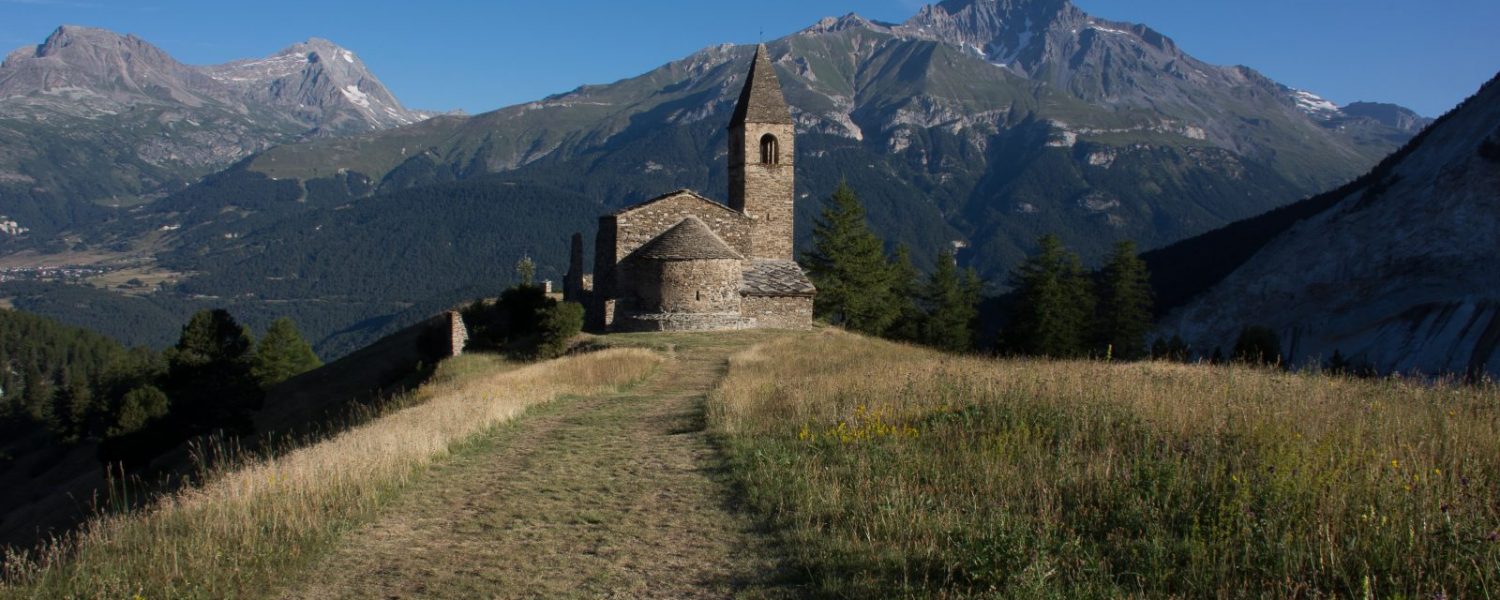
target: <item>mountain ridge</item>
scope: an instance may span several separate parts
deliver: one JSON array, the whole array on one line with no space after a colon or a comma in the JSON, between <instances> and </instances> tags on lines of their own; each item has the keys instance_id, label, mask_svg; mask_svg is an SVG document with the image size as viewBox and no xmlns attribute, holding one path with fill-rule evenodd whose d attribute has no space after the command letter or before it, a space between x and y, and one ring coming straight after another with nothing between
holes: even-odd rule
<instances>
[{"instance_id":1,"label":"mountain ridge","mask_svg":"<svg viewBox=\"0 0 1500 600\"><path fill-rule=\"evenodd\" d=\"M271 146L312 138L352 134L416 122L432 114L405 109L352 52L320 39L297 44L269 57L209 66L186 65L138 36L66 24L55 29L42 43L13 50L0 65L0 213L35 235L47 237L109 218L96 204L121 207L160 199L202 177ZM288 68L272 77L244 77L253 63L280 59ZM0 233L0 243L16 236Z\"/></svg>"},{"instance_id":2,"label":"mountain ridge","mask_svg":"<svg viewBox=\"0 0 1500 600\"><path fill-rule=\"evenodd\" d=\"M1179 51L1172 42L1144 28L1093 19L1065 2L1057 14L1032 17L1035 60L1048 57L1047 47L1088 47L1113 59L1068 81L1109 81L1097 90L1119 101L1089 100L1016 66L996 65L984 50L920 31L924 25L878 23L853 14L827 19L767 44L798 132L796 237L805 248L821 199L842 179L857 181L873 227L889 241L909 246L916 264L931 264L941 249L961 245L960 259L999 287L1039 234L1055 232L1090 259L1104 254L1115 239L1132 238L1148 248L1167 244L1321 191L1355 176L1411 135L1366 118L1340 128L1306 112L1291 89L1238 66L1215 72L1243 87L1213 88L1159 111L1130 103L1147 90L1194 80L1181 60L1177 74L1118 56ZM560 270L566 240L584 206L612 209L685 187L723 198L725 129L752 50L748 46L714 45L639 75L473 116L437 117L402 127L275 146L88 232L91 245L135 245L151 239L159 267L194 275L157 294L165 303L218 298L283 308L320 305L310 336L327 344L338 331L341 349L359 341L358 323L392 323L387 301L419 302L411 293L451 285L457 276L480 272L456 266L475 259L456 247L440 247L457 232L484 240L485 261L503 265L531 255L543 270ZM488 194L569 208L557 218L526 219L524 243L502 243L519 216L525 207L509 207L452 225L465 230L415 235L404 253L329 269L320 254L352 211L372 201L407 211L401 220L381 220L379 227L448 227L450 222L425 218L419 211L465 210L466 200L447 201L442 194L488 186ZM963 35L1004 45L1026 33L1024 10L1038 3L948 2L941 12L970 10L979 24ZM1011 30L981 18L1005 7L1023 11ZM360 231L362 240L407 239L404 231ZM409 273L401 290L389 289L392 272ZM1018 58L1044 75L1066 71ZM256 276L232 276L252 264ZM341 302L347 323L334 323Z\"/></svg>"},{"instance_id":3,"label":"mountain ridge","mask_svg":"<svg viewBox=\"0 0 1500 600\"><path fill-rule=\"evenodd\" d=\"M1336 353L1350 363L1381 372L1453 373L1474 376L1500 373L1500 282L1494 275L1494 224L1500 217L1500 151L1500 78L1499 74L1465 102L1439 119L1364 177L1344 187L1247 222L1187 240L1147 256L1149 262L1166 265L1192 255L1224 258L1195 270L1215 273L1215 277L1171 292L1184 301L1167 315L1160 329L1181 335L1199 350L1228 343L1240 326L1267 326L1281 335L1289 363L1327 361Z\"/></svg>"}]
</instances>

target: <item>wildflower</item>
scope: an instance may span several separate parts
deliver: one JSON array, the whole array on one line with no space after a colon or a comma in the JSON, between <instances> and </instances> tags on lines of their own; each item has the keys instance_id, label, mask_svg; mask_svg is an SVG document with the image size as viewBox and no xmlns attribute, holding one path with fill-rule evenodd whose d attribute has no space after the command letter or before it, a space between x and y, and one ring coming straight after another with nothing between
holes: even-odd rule
<instances>
[{"instance_id":1,"label":"wildflower","mask_svg":"<svg viewBox=\"0 0 1500 600\"><path fill-rule=\"evenodd\" d=\"M1391 462L1391 467L1395 469L1400 469L1399 460L1396 459L1392 459Z\"/></svg>"}]
</instances>

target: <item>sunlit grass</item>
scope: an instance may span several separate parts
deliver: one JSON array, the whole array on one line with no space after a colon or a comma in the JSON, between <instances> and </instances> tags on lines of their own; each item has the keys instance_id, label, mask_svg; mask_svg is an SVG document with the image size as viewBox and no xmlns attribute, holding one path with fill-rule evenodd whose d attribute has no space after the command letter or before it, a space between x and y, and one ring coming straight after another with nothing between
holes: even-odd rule
<instances>
[{"instance_id":1,"label":"sunlit grass","mask_svg":"<svg viewBox=\"0 0 1500 600\"><path fill-rule=\"evenodd\" d=\"M1500 401L1495 388L1363 380L1232 367L957 357L833 331L767 343L737 357L710 404L712 426L720 433L752 508L771 518L819 589L840 596L914 595L1036 597L1147 595L1258 597L1500 597Z\"/></svg>"},{"instance_id":2,"label":"sunlit grass","mask_svg":"<svg viewBox=\"0 0 1500 600\"><path fill-rule=\"evenodd\" d=\"M432 382L416 391L410 405L320 443L219 475L205 485L164 498L145 512L94 520L78 535L30 557L9 557L0 595L11 597L183 598L264 597L284 573L303 566L342 532L362 522L427 465L473 435L508 420L532 405L564 396L602 393L642 380L661 362L658 356L648 351L626 349L605 351L507 370L493 356L465 356L444 363Z\"/></svg>"}]
</instances>

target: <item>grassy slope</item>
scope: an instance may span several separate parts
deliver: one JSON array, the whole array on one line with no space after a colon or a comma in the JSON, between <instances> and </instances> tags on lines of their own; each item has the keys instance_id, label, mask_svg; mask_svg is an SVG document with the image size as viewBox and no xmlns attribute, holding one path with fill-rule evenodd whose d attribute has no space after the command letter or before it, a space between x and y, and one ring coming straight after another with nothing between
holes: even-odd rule
<instances>
[{"instance_id":1,"label":"grassy slope","mask_svg":"<svg viewBox=\"0 0 1500 600\"><path fill-rule=\"evenodd\" d=\"M711 426L721 434L752 508L774 521L820 590L843 597L886 597L896 588L908 595L1034 597L1205 596L1333 596L1484 597L1500 592L1500 402L1494 388L1427 388L1396 381L1364 381L1226 367L995 360L957 357L830 331L814 338L768 344L740 355L711 402Z\"/></svg>"},{"instance_id":2,"label":"grassy slope","mask_svg":"<svg viewBox=\"0 0 1500 600\"><path fill-rule=\"evenodd\" d=\"M166 498L144 514L106 518L92 522L80 536L29 560L8 556L0 597L222 597L255 596L326 551L342 532L369 519L415 477L463 441L517 415L528 407L565 395L601 394L641 380L660 363L655 355L637 350L616 350L512 369L487 356L468 356L445 364L434 382L416 392L409 407L315 445L212 478L207 485Z\"/></svg>"},{"instance_id":3,"label":"grassy slope","mask_svg":"<svg viewBox=\"0 0 1500 600\"><path fill-rule=\"evenodd\" d=\"M825 330L793 336L759 333L611 336L609 341L677 354L651 383L624 394L607 390L642 378L660 359L638 351L614 351L513 370L480 356L446 364L442 380L417 393L424 402L317 446L225 475L144 515L97 522L76 548L76 558L10 571L0 596L234 596L290 581L289 593L484 595L550 588L559 593L781 594L789 581L774 575L776 549L787 553L816 593L845 597L930 596L1097 597L1126 595L1484 597L1500 587L1500 403L1494 388L1449 387L1174 364L997 360L955 356ZM732 483L751 512L774 526L780 540L759 540L724 489ZM525 406L570 393L587 397L545 406L513 428L492 427ZM700 432L703 391L722 376L707 403L707 424L728 460L725 472Z\"/></svg>"}]
</instances>

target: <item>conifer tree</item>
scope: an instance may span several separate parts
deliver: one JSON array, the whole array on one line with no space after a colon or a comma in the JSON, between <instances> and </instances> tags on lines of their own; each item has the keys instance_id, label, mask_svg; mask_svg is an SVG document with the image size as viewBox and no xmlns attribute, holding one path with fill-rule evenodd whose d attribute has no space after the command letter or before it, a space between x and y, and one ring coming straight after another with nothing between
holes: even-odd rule
<instances>
[{"instance_id":1,"label":"conifer tree","mask_svg":"<svg viewBox=\"0 0 1500 600\"><path fill-rule=\"evenodd\" d=\"M815 316L854 331L875 335L884 334L898 316L899 308L893 297L892 269L883 251L883 243L868 227L863 206L847 183L841 183L832 195L814 226L814 249L803 257L808 273L818 290L814 303Z\"/></svg>"},{"instance_id":2,"label":"conifer tree","mask_svg":"<svg viewBox=\"0 0 1500 600\"><path fill-rule=\"evenodd\" d=\"M887 337L899 340L914 342L920 341L927 316L918 303L921 292L919 285L919 274L912 263L909 250L905 245L898 245L891 266L892 288L892 297L897 306L897 318L886 333Z\"/></svg>"},{"instance_id":3,"label":"conifer tree","mask_svg":"<svg viewBox=\"0 0 1500 600\"><path fill-rule=\"evenodd\" d=\"M1087 352L1087 334L1095 306L1091 286L1076 255L1068 251L1056 236L1044 235L1039 239L1037 252L1014 270L1010 279L1017 293L1002 343L1009 351L1022 354L1062 357L1080 356Z\"/></svg>"},{"instance_id":4,"label":"conifer tree","mask_svg":"<svg viewBox=\"0 0 1500 600\"><path fill-rule=\"evenodd\" d=\"M267 387L286 380L294 376L321 366L322 362L313 351L309 343L305 341L291 319L283 317L273 321L256 348L251 368L253 376L262 387Z\"/></svg>"},{"instance_id":5,"label":"conifer tree","mask_svg":"<svg viewBox=\"0 0 1500 600\"><path fill-rule=\"evenodd\" d=\"M952 251L945 250L939 254L935 268L922 295L923 303L927 305L929 311L923 327L922 343L950 351L965 351L973 348L973 325L977 315L978 277L971 270L960 274Z\"/></svg>"},{"instance_id":6,"label":"conifer tree","mask_svg":"<svg viewBox=\"0 0 1500 600\"><path fill-rule=\"evenodd\" d=\"M1135 360L1147 356L1146 338L1152 325L1152 298L1147 267L1137 254L1135 244L1129 240L1117 243L1101 274L1095 335L1097 351L1120 359Z\"/></svg>"},{"instance_id":7,"label":"conifer tree","mask_svg":"<svg viewBox=\"0 0 1500 600\"><path fill-rule=\"evenodd\" d=\"M195 433L223 427L246 433L250 427L249 413L260 405L263 395L251 371L254 344L248 330L237 323L226 310L216 309L197 312L184 327L177 345L166 352L168 370L165 383L174 408L173 417L180 419L186 431Z\"/></svg>"}]
</instances>

